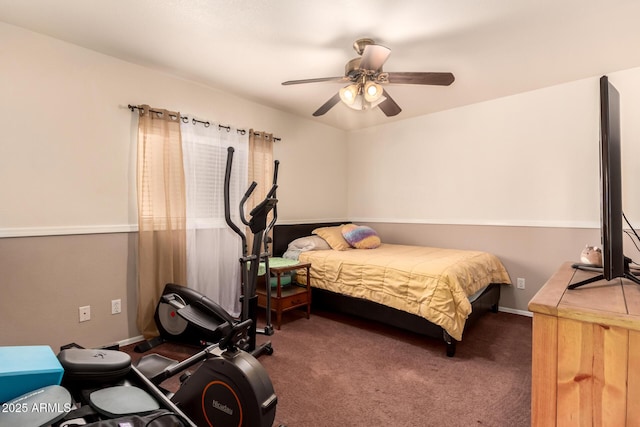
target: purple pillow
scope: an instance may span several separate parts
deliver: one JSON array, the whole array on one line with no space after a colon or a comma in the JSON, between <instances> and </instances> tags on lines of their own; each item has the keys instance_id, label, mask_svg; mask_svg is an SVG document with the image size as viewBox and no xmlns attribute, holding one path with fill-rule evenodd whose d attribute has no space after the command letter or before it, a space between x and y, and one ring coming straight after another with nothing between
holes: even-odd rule
<instances>
[{"instance_id":1,"label":"purple pillow","mask_svg":"<svg viewBox=\"0 0 640 427\"><path fill-rule=\"evenodd\" d=\"M371 227L365 226L360 226L353 224L346 224L341 228L342 235L349 245L357 249L373 249L381 245L381 240L375 231Z\"/></svg>"}]
</instances>

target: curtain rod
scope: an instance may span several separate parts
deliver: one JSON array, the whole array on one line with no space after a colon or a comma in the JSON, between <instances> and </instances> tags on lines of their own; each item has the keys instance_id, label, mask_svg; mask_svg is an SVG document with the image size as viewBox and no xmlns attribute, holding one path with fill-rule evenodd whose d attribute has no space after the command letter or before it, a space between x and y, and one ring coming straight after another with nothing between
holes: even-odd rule
<instances>
[{"instance_id":1,"label":"curtain rod","mask_svg":"<svg viewBox=\"0 0 640 427\"><path fill-rule=\"evenodd\" d=\"M191 121L194 126L199 123L206 127L208 127L212 124L208 121L203 121L192 118ZM229 132L231 131L231 126L219 124L218 126L218 130L225 129ZM142 110L139 106L128 104L128 108L132 111L136 110ZM189 122L189 118L186 116L181 116L181 119L185 124ZM246 129L236 129L236 131L242 135L246 134ZM276 142L281 141L281 138L277 137L273 137L273 141ZM155 113L163 113L160 111L158 111L151 109L148 111ZM253 135L257 136L261 134L257 132Z\"/></svg>"}]
</instances>

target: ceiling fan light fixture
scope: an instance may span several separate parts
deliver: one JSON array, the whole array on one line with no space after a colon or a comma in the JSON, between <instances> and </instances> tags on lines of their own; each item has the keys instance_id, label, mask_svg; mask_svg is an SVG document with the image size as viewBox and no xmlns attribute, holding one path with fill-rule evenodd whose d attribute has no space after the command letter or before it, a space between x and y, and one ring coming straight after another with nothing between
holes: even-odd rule
<instances>
[{"instance_id":1,"label":"ceiling fan light fixture","mask_svg":"<svg viewBox=\"0 0 640 427\"><path fill-rule=\"evenodd\" d=\"M360 111L367 109L369 103L365 101L363 96L360 94L356 96L356 97L352 103L346 105L350 108L355 110Z\"/></svg>"},{"instance_id":2,"label":"ceiling fan light fixture","mask_svg":"<svg viewBox=\"0 0 640 427\"><path fill-rule=\"evenodd\" d=\"M383 94L383 90L381 86L373 81L368 81L364 87L364 96L366 100L371 103L375 102L381 98Z\"/></svg>"},{"instance_id":3,"label":"ceiling fan light fixture","mask_svg":"<svg viewBox=\"0 0 640 427\"><path fill-rule=\"evenodd\" d=\"M344 76L285 81L283 85L324 82L350 83L341 89L313 113L314 118L323 115L341 101L345 105L355 110L365 110L378 107L388 117L398 115L402 110L399 106L381 85L389 83L415 85L427 85L450 86L456 78L449 72L383 72L383 67L391 53L390 49L384 46L376 44L373 39L362 38L356 41L353 46L359 56L350 60L345 66Z\"/></svg>"},{"instance_id":4,"label":"ceiling fan light fixture","mask_svg":"<svg viewBox=\"0 0 640 427\"><path fill-rule=\"evenodd\" d=\"M360 90L359 85L355 84L352 84L342 88L339 92L341 100L347 105L351 105L355 102Z\"/></svg>"}]
</instances>

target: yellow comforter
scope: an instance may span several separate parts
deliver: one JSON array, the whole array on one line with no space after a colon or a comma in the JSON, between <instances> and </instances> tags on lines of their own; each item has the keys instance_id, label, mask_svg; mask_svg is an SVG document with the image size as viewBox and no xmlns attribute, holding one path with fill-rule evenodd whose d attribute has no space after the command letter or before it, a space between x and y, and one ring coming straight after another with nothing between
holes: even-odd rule
<instances>
[{"instance_id":1,"label":"yellow comforter","mask_svg":"<svg viewBox=\"0 0 640 427\"><path fill-rule=\"evenodd\" d=\"M456 340L461 340L466 319L471 312L471 306L468 297L491 283L511 284L508 273L497 257L486 252L385 244L375 249L355 249L343 251L330 250L308 251L300 254L299 261L313 264L310 270L312 286L342 294L369 300L423 317L442 327Z\"/></svg>"}]
</instances>

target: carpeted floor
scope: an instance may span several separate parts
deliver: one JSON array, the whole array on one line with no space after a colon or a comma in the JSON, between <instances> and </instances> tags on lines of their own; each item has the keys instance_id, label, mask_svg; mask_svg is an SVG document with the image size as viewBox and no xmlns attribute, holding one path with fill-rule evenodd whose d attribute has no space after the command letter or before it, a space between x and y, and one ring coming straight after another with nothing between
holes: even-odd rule
<instances>
[{"instance_id":1,"label":"carpeted floor","mask_svg":"<svg viewBox=\"0 0 640 427\"><path fill-rule=\"evenodd\" d=\"M274 355L259 357L269 374L278 398L275 425L285 425L289 427L358 426L472 426L513 427L530 426L531 355L531 318L504 313L487 313L465 335L458 345L454 359L445 356L445 345L438 340L430 339L379 324L337 314L315 311L308 321L298 312L287 312L281 329L269 338L273 343ZM164 344L153 351L175 358L185 358L197 349ZM177 389L178 379L174 377L162 384L169 389ZM258 336L258 342L266 341L267 337ZM133 346L122 348L129 353ZM133 353L134 360L141 355Z\"/></svg>"}]
</instances>

